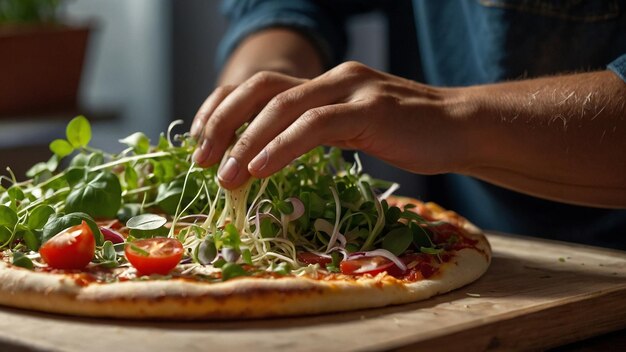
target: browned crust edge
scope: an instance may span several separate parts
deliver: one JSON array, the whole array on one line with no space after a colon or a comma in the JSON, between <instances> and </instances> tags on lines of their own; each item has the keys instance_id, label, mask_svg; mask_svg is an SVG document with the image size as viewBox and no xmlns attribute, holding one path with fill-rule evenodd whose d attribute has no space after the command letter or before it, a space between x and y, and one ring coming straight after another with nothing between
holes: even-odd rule
<instances>
[{"instance_id":1,"label":"browned crust edge","mask_svg":"<svg viewBox=\"0 0 626 352\"><path fill-rule=\"evenodd\" d=\"M82 286L66 275L36 272L16 267L0 261L0 304L13 307L48 312L80 316L137 319L229 319L273 317L316 314L387 306L418 301L459 288L476 280L486 272L491 260L491 247L479 229L463 218L462 226L469 237L478 240L477 250L468 248L458 251L453 260L443 265L440 273L436 278L407 283L383 274L346 281L328 280L316 280L304 277L266 278L241 278L218 283L211 283L175 280L141 281L132 281Z\"/></svg>"}]
</instances>

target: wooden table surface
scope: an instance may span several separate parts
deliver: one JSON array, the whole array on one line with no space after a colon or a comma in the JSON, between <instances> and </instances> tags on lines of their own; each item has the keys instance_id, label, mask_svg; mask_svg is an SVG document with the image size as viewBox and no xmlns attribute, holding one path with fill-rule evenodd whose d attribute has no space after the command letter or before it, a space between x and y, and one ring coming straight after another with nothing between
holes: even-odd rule
<instances>
[{"instance_id":1,"label":"wooden table surface","mask_svg":"<svg viewBox=\"0 0 626 352\"><path fill-rule=\"evenodd\" d=\"M7 308L0 309L0 350L125 351L254 351L259 350L286 351L447 350L487 350L544 349L580 340L626 327L626 252L617 251L514 236L489 234L494 251L493 263L487 273L477 282L445 295L413 304L335 314L296 318L223 322L135 322L78 318L36 313Z\"/></svg>"}]
</instances>

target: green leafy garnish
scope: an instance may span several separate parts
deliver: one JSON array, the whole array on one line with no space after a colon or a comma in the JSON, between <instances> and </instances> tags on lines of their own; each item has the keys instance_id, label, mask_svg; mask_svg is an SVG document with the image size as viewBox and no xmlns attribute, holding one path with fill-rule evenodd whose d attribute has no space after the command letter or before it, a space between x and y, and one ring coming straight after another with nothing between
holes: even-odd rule
<instances>
[{"instance_id":1,"label":"green leafy garnish","mask_svg":"<svg viewBox=\"0 0 626 352\"><path fill-rule=\"evenodd\" d=\"M208 276L221 269L223 279L263 272L286 274L308 270L324 270L299 261L297 252L322 253L333 256L325 271L339 271L345 253L385 249L397 256L410 251L438 255L451 243L434 243L430 228L439 224L426 221L406 206L402 209L379 199L379 190L393 187L391 183L374 179L363 173L357 154L354 163L345 162L339 149L316 148L298 158L282 170L263 180L252 179L237 190L222 189L217 181L217 167L203 168L196 165L190 158L197 144L188 134L173 135L172 130L179 122L173 123L165 134L161 134L156 145L151 145L149 137L139 131L119 140L125 149L116 155L91 147L91 125L82 115L71 120L66 129L65 138L54 139L49 148L54 154L49 160L37 164L28 171L28 180L18 182L13 174L8 177L2 176L0 188L0 249L8 249L14 254L37 250L39 246L63 230L86 221L94 234L97 248L93 263L110 268L129 265L122 253L125 243L115 244L105 240L94 219L118 219L127 226L131 250L149 256L146 251L131 244L134 238L170 237L178 239L185 249L183 268L209 267ZM60 165L69 165L59 171ZM250 265L254 270L245 270Z\"/></svg>"},{"instance_id":2,"label":"green leafy garnish","mask_svg":"<svg viewBox=\"0 0 626 352\"><path fill-rule=\"evenodd\" d=\"M32 270L34 267L33 262L21 252L15 252L13 255L13 259L12 264L16 266Z\"/></svg>"},{"instance_id":3,"label":"green leafy garnish","mask_svg":"<svg viewBox=\"0 0 626 352\"><path fill-rule=\"evenodd\" d=\"M226 281L235 277L246 276L250 274L240 265L233 263L226 263L221 267L222 271L222 281Z\"/></svg>"}]
</instances>

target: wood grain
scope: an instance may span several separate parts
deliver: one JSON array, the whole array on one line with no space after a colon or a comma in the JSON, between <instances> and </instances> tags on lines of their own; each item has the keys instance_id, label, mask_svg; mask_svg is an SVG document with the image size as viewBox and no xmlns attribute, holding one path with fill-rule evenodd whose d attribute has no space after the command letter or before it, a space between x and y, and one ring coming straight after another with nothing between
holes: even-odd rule
<instances>
[{"instance_id":1,"label":"wood grain","mask_svg":"<svg viewBox=\"0 0 626 352\"><path fill-rule=\"evenodd\" d=\"M626 252L518 237L489 234L494 251L494 260L487 274L474 284L424 302L385 308L300 318L223 322L178 323L136 322L74 318L29 312L5 308L0 310L0 347L20 345L36 350L93 351L109 351L117 347L137 351L183 350L188 351L225 350L262 350L317 351L321 349L332 351L373 350L483 350L544 349L626 327Z\"/></svg>"}]
</instances>

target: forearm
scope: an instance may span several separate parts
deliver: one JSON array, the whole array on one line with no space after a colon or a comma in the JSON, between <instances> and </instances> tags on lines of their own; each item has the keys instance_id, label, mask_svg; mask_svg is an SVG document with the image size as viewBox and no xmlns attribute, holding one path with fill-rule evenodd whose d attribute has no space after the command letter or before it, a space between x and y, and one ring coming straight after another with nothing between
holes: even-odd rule
<instances>
[{"instance_id":1,"label":"forearm","mask_svg":"<svg viewBox=\"0 0 626 352\"><path fill-rule=\"evenodd\" d=\"M604 71L480 86L465 89L470 113L467 118L468 140L465 168L459 172L470 175L526 193L572 203L613 207L626 207L626 84L611 72Z\"/></svg>"},{"instance_id":2,"label":"forearm","mask_svg":"<svg viewBox=\"0 0 626 352\"><path fill-rule=\"evenodd\" d=\"M316 47L303 35L293 30L285 28L270 28L251 35L244 40L230 56L219 78L219 85L236 85L244 81L256 73L262 71L271 71L284 73L294 77L311 78L320 74L323 70L322 58Z\"/></svg>"}]
</instances>

